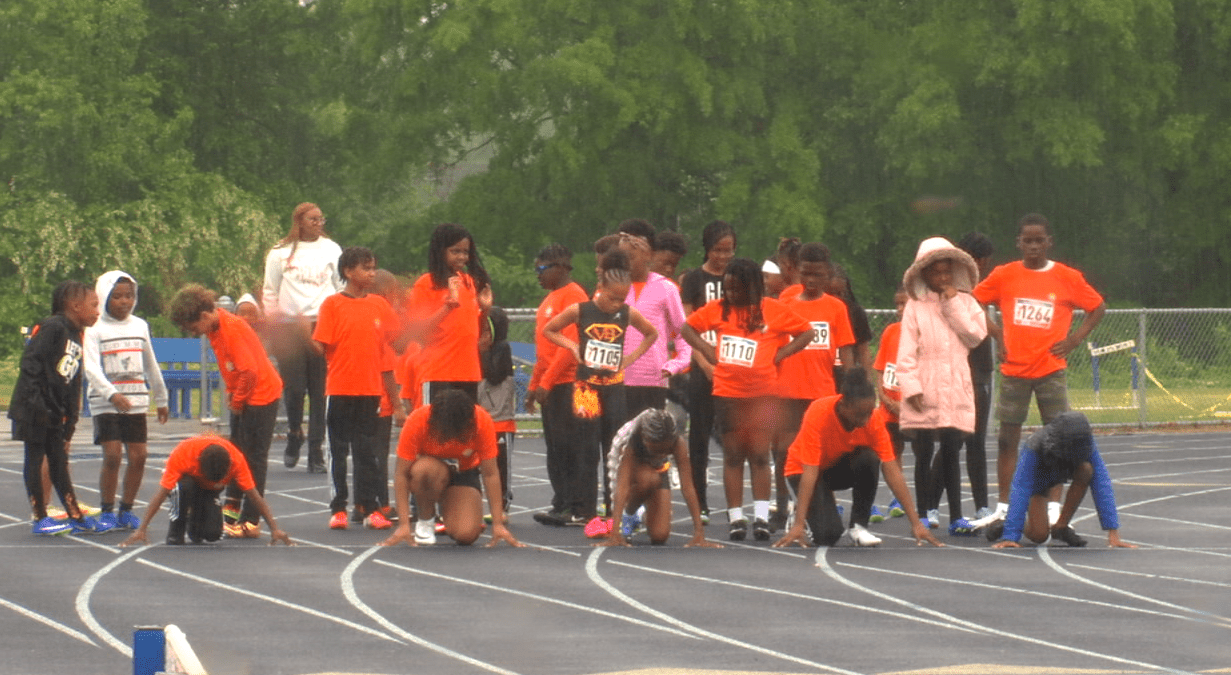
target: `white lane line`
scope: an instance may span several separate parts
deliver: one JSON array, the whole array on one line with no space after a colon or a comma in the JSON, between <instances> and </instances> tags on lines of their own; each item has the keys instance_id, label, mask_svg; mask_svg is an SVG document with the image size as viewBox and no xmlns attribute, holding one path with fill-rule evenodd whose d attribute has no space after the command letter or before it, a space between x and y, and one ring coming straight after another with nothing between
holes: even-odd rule
<instances>
[{"instance_id":1,"label":"white lane line","mask_svg":"<svg viewBox=\"0 0 1231 675\"><path fill-rule=\"evenodd\" d=\"M279 598L237 587L227 583L218 581L180 570L145 559L138 559L139 563L161 571L195 581L199 583L267 602L285 608L294 610L344 626L365 634L380 638L387 641L403 644L401 640L382 632L346 619L302 605L283 600Z\"/></svg>"},{"instance_id":2,"label":"white lane line","mask_svg":"<svg viewBox=\"0 0 1231 675\"><path fill-rule=\"evenodd\" d=\"M859 675L851 671L797 657L724 636L701 628L654 609L630 597L604 580L597 570L598 560L606 549L596 547L587 559L586 572L593 583L617 599L662 621L707 638L733 646L738 647L779 659L807 666L813 668L846 675Z\"/></svg>"},{"instance_id":3,"label":"white lane line","mask_svg":"<svg viewBox=\"0 0 1231 675\"><path fill-rule=\"evenodd\" d=\"M837 606L847 609L864 611L917 622L942 628L958 630L974 634L982 634L982 632L969 629L948 623L925 618L910 614L888 610L811 595L752 585L720 579L699 576L638 565L621 561L609 561L608 564L635 569L639 571L724 586L728 586L754 592L765 593Z\"/></svg>"},{"instance_id":4,"label":"white lane line","mask_svg":"<svg viewBox=\"0 0 1231 675\"><path fill-rule=\"evenodd\" d=\"M973 623L952 615L920 605L901 598L884 593L857 583L844 577L829 565L827 558L828 547L820 547L816 554L817 565L832 579L852 588L892 603L902 605L920 612L950 621L954 623L993 635L1074 653L1089 657L1103 659L1142 668L1184 675L1195 675L1188 672L1129 659L1091 651L1021 634L1013 633Z\"/></svg>"},{"instance_id":5,"label":"white lane line","mask_svg":"<svg viewBox=\"0 0 1231 675\"><path fill-rule=\"evenodd\" d=\"M374 610L360 599L354 588L353 579L355 570L378 550L379 546L370 548L350 562L341 574L340 581L344 595L353 606L387 630L405 640L437 653L463 662L484 670L505 675L517 675L516 673L473 658L416 636L404 630Z\"/></svg>"},{"instance_id":6,"label":"white lane line","mask_svg":"<svg viewBox=\"0 0 1231 675\"><path fill-rule=\"evenodd\" d=\"M1087 565L1075 564L1069 566L1103 573L1112 574L1118 574L1128 576L1178 582L1196 585L1205 585L1223 588L1231 588L1231 583L1227 583L1173 576L1138 572Z\"/></svg>"},{"instance_id":7,"label":"white lane line","mask_svg":"<svg viewBox=\"0 0 1231 675\"><path fill-rule=\"evenodd\" d=\"M128 658L132 658L132 650L130 646L118 639L108 631L98 622L89 608L90 598L95 587L100 580L114 569L135 556L147 547L139 547L119 556L114 560L93 573L81 586L76 597L75 605L78 616L96 636Z\"/></svg>"},{"instance_id":8,"label":"white lane line","mask_svg":"<svg viewBox=\"0 0 1231 675\"><path fill-rule=\"evenodd\" d=\"M21 615L50 627L64 634L96 647L100 646L88 636L68 626L43 615L28 609L23 606L7 600L0 598L0 606L5 607Z\"/></svg>"},{"instance_id":9,"label":"white lane line","mask_svg":"<svg viewBox=\"0 0 1231 675\"><path fill-rule=\"evenodd\" d=\"M1218 529L1223 530L1231 530L1231 526L1207 522L1189 521L1168 517L1153 516L1136 513L1128 513L1129 516L1140 519L1163 521L1170 524L1178 524Z\"/></svg>"},{"instance_id":10,"label":"white lane line","mask_svg":"<svg viewBox=\"0 0 1231 675\"><path fill-rule=\"evenodd\" d=\"M1159 611L1100 601L1059 595L1014 587L907 572L839 562L837 566L848 567L865 571L910 578L914 578L932 582L947 583L1045 598L1049 600L1058 600L1074 602L1083 605L1093 605L1106 607L1111 609L1135 612L1167 618L1192 621L1200 623L1213 623L1202 619L1181 614L1173 614Z\"/></svg>"},{"instance_id":11,"label":"white lane line","mask_svg":"<svg viewBox=\"0 0 1231 675\"><path fill-rule=\"evenodd\" d=\"M559 599L505 587L410 567L378 559L375 563L399 570L461 584L505 593L594 614L627 622L642 627L670 633L677 636L695 640L700 638L693 634L612 612Z\"/></svg>"},{"instance_id":12,"label":"white lane line","mask_svg":"<svg viewBox=\"0 0 1231 675\"><path fill-rule=\"evenodd\" d=\"M1205 456L1191 457L1169 458L1164 462L1157 459L1111 462L1105 463L1108 468L1143 465L1158 464L1164 464L1168 466L1173 466L1178 464L1187 463L1223 461L1231 459L1231 455L1220 455L1218 456Z\"/></svg>"}]
</instances>

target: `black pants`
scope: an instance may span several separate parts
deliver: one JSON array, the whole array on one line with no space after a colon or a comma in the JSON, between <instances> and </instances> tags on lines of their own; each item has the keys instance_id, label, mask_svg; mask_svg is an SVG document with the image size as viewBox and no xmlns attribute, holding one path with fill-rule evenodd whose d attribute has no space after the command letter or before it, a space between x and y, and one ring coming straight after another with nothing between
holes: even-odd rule
<instances>
[{"instance_id":1,"label":"black pants","mask_svg":"<svg viewBox=\"0 0 1231 675\"><path fill-rule=\"evenodd\" d=\"M379 477L376 456L376 432L378 421L379 396L330 396L328 410L328 424L330 447L330 470L333 492L330 507L331 513L345 512L349 497L347 481L347 464L348 456L354 460L354 503L361 514L370 513L378 508L377 494Z\"/></svg>"},{"instance_id":2,"label":"black pants","mask_svg":"<svg viewBox=\"0 0 1231 675\"><path fill-rule=\"evenodd\" d=\"M498 451L497 462L502 488L502 504L506 513L513 496L510 481L510 460L516 432L505 432L497 432L497 443Z\"/></svg>"},{"instance_id":3,"label":"black pants","mask_svg":"<svg viewBox=\"0 0 1231 675\"><path fill-rule=\"evenodd\" d=\"M988 506L988 490L986 444L991 397L991 383L974 383L976 415L976 425L974 433L966 437L965 443L967 472L971 485L973 501L977 510Z\"/></svg>"},{"instance_id":4,"label":"black pants","mask_svg":"<svg viewBox=\"0 0 1231 675\"><path fill-rule=\"evenodd\" d=\"M842 457L838 463L822 472L818 478L810 503L806 507L805 518L814 544L820 546L830 546L837 542L845 530L838 512L834 494L835 490L852 489L852 506L849 523L867 526L878 487L881 462L878 455L868 446L860 446ZM798 497L800 474L786 476L794 496ZM796 517L800 517L799 510L805 507L797 504Z\"/></svg>"},{"instance_id":5,"label":"black pants","mask_svg":"<svg viewBox=\"0 0 1231 675\"><path fill-rule=\"evenodd\" d=\"M709 446L714 424L714 406L712 390L712 381L695 365L689 372L688 389L689 411L689 456L694 484L701 510L708 510L707 491L707 474L709 463Z\"/></svg>"},{"instance_id":6,"label":"black pants","mask_svg":"<svg viewBox=\"0 0 1231 675\"><path fill-rule=\"evenodd\" d=\"M952 521L962 517L961 501L960 454L965 435L959 430L952 428L917 430L911 444L915 459L915 482L920 515L925 516L928 510L938 509L942 491L948 493L949 514ZM939 440L939 452L936 452L936 441Z\"/></svg>"},{"instance_id":7,"label":"black pants","mask_svg":"<svg viewBox=\"0 0 1231 675\"><path fill-rule=\"evenodd\" d=\"M218 498L222 490L209 490L202 488L192 476L184 476L170 495L170 527L167 539L182 540L186 532L189 539L195 543L206 541L212 542L220 539L222 534L222 520L221 509Z\"/></svg>"},{"instance_id":8,"label":"black pants","mask_svg":"<svg viewBox=\"0 0 1231 675\"><path fill-rule=\"evenodd\" d=\"M376 435L376 463L378 475L376 479L377 491L377 502L380 507L390 506L389 493L389 458L391 449L393 420L392 415L378 417Z\"/></svg>"},{"instance_id":9,"label":"black pants","mask_svg":"<svg viewBox=\"0 0 1231 675\"><path fill-rule=\"evenodd\" d=\"M299 337L293 338L289 336L283 339L284 344L276 351L279 373L283 382L283 392L288 424L288 443L302 443L304 439L303 425L305 393L309 401L307 442L309 450L309 467L324 464L323 447L326 429L326 407L325 384L327 368L324 356L318 354Z\"/></svg>"},{"instance_id":10,"label":"black pants","mask_svg":"<svg viewBox=\"0 0 1231 675\"><path fill-rule=\"evenodd\" d=\"M42 520L47 514L43 491L41 469L45 458L47 462L51 481L67 513L72 517L80 517L81 512L77 504L69 470L63 427L37 427L33 425L23 425L20 429L14 428L14 437L24 441L25 452L23 476L35 519Z\"/></svg>"},{"instance_id":11,"label":"black pants","mask_svg":"<svg viewBox=\"0 0 1231 675\"><path fill-rule=\"evenodd\" d=\"M278 400L259 406L248 406L239 414L231 413L230 420L231 432L230 439L245 457L255 482L258 493L264 496L268 462L268 457L278 410ZM240 518L241 522L258 523L261 515L254 503L244 500ZM233 481L226 489L226 498L229 503L238 504L242 501L243 492Z\"/></svg>"},{"instance_id":12,"label":"black pants","mask_svg":"<svg viewBox=\"0 0 1231 675\"><path fill-rule=\"evenodd\" d=\"M585 419L574 416L573 421L578 442L571 450L572 461L568 471L568 492L567 505L575 514L589 517L595 515L597 498L597 473L601 470L605 505L609 514L611 509L611 488L605 462L615 434L627 419L626 411L625 388L624 384L594 385L600 401L601 413L597 418Z\"/></svg>"},{"instance_id":13,"label":"black pants","mask_svg":"<svg viewBox=\"0 0 1231 675\"><path fill-rule=\"evenodd\" d=\"M567 505L569 456L578 441L572 411L572 395L573 383L558 384L548 391L547 400L541 405L541 412L546 450L546 468L549 481L553 492L551 506L553 511L562 511Z\"/></svg>"}]
</instances>

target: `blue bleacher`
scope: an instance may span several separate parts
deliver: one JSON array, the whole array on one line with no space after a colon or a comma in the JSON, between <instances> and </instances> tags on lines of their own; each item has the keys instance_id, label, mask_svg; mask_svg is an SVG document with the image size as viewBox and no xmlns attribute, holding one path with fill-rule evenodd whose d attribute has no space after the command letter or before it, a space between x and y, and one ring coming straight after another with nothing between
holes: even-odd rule
<instances>
[{"instance_id":1,"label":"blue bleacher","mask_svg":"<svg viewBox=\"0 0 1231 675\"><path fill-rule=\"evenodd\" d=\"M221 384L215 357L207 341L202 338L153 338L152 343L169 395L169 413L171 418L189 419L194 415L192 401L193 391L202 391L202 374L205 373L205 394L202 398L201 417L212 417L212 392L220 388ZM91 416L87 396L83 394L89 389L87 383L83 388L82 417Z\"/></svg>"}]
</instances>

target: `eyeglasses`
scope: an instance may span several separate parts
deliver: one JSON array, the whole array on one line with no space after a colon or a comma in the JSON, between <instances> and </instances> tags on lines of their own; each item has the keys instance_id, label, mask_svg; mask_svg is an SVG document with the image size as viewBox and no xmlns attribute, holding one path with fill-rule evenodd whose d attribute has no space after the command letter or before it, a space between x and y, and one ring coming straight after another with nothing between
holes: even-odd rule
<instances>
[{"instance_id":1,"label":"eyeglasses","mask_svg":"<svg viewBox=\"0 0 1231 675\"><path fill-rule=\"evenodd\" d=\"M308 222L321 224L323 227L327 222L327 218L323 217L311 217L306 219Z\"/></svg>"},{"instance_id":2,"label":"eyeglasses","mask_svg":"<svg viewBox=\"0 0 1231 675\"><path fill-rule=\"evenodd\" d=\"M552 268L560 266L560 263L550 263L543 265L537 265L535 268L537 275L540 275Z\"/></svg>"}]
</instances>

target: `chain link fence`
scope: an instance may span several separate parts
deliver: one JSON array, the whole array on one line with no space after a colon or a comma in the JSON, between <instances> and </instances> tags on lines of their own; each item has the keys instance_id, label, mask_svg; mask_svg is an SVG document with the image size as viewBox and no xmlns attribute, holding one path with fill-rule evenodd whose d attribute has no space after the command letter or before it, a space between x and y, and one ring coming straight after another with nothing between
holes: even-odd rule
<instances>
[{"instance_id":1,"label":"chain link fence","mask_svg":"<svg viewBox=\"0 0 1231 675\"><path fill-rule=\"evenodd\" d=\"M1094 426L1129 426L1144 427L1179 424L1231 423L1231 309L1141 309L1109 310L1086 343L1068 356L1068 382L1070 406L1087 414ZM510 341L529 344L530 348L515 349L519 417L526 421L537 420L537 416L524 415L525 391L533 365L535 309L531 308L507 309L510 320ZM882 329L897 319L893 310L868 309L868 315L874 338L870 354L875 355ZM1040 424L1036 408L1025 423L1029 426ZM1072 320L1075 328L1085 316L1079 311Z\"/></svg>"}]
</instances>

